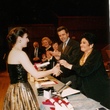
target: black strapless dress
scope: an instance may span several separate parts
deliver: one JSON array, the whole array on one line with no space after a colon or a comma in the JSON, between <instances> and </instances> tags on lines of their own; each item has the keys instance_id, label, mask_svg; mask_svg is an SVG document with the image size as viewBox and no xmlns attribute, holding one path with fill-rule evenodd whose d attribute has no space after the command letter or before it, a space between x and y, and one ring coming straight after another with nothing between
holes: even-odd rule
<instances>
[{"instance_id":1,"label":"black strapless dress","mask_svg":"<svg viewBox=\"0 0 110 110\"><path fill-rule=\"evenodd\" d=\"M27 80L27 73L21 64L8 64L8 70L10 78L10 84L7 91L4 102L3 110L38 110L37 104L37 100L33 91L32 88Z\"/></svg>"}]
</instances>

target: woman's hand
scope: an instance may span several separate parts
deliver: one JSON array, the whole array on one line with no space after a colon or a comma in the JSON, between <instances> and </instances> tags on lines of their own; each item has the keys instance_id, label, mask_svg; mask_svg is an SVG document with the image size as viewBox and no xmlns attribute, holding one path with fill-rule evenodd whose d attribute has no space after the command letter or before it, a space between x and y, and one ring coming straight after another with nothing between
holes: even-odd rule
<instances>
[{"instance_id":1,"label":"woman's hand","mask_svg":"<svg viewBox=\"0 0 110 110\"><path fill-rule=\"evenodd\" d=\"M53 75L57 77L58 76L63 72L60 70L60 64L56 64L56 66L54 66L52 70L53 70Z\"/></svg>"},{"instance_id":2,"label":"woman's hand","mask_svg":"<svg viewBox=\"0 0 110 110\"><path fill-rule=\"evenodd\" d=\"M34 59L33 57L33 61L37 61L41 59L39 57L35 57Z\"/></svg>"},{"instance_id":3,"label":"woman's hand","mask_svg":"<svg viewBox=\"0 0 110 110\"><path fill-rule=\"evenodd\" d=\"M66 68L71 69L72 67L71 63L70 65L66 60L59 60L60 65L64 66Z\"/></svg>"}]
</instances>

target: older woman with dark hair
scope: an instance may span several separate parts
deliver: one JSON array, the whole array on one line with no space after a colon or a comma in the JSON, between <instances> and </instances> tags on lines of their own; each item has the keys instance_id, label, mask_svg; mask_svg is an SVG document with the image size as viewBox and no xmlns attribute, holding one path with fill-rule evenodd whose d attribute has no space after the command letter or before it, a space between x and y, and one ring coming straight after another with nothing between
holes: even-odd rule
<instances>
[{"instance_id":1,"label":"older woman with dark hair","mask_svg":"<svg viewBox=\"0 0 110 110\"><path fill-rule=\"evenodd\" d=\"M85 33L84 35L83 33L80 44L80 48L83 53L84 54L80 54L77 59L76 62L75 61L73 65L70 60L69 62L68 62L64 60L63 59L59 61L60 63L60 64L69 69L72 71L76 71L77 76L78 78L77 82L79 90L88 97L100 102L101 104L110 109L110 82L103 63L103 59L101 53L97 50L94 48L96 41L96 36L94 34L90 33Z\"/></svg>"}]
</instances>

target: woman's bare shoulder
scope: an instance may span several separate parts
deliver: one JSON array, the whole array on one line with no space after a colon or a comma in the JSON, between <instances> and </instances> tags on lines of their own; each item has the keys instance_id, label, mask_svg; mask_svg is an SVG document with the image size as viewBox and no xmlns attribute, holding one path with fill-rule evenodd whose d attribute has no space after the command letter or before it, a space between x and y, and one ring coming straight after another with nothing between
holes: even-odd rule
<instances>
[{"instance_id":1,"label":"woman's bare shoulder","mask_svg":"<svg viewBox=\"0 0 110 110\"><path fill-rule=\"evenodd\" d=\"M13 50L11 51L10 52L8 56L8 62L15 63L16 62L17 63L22 60L26 57L26 53L24 51L20 51L16 50L18 51Z\"/></svg>"}]
</instances>

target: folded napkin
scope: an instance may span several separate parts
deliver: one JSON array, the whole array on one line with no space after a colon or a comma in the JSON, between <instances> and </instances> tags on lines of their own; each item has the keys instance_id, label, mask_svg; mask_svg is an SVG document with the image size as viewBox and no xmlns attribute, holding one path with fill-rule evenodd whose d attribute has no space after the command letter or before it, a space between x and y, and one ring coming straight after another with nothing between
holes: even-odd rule
<instances>
[{"instance_id":1,"label":"folded napkin","mask_svg":"<svg viewBox=\"0 0 110 110\"><path fill-rule=\"evenodd\" d=\"M73 107L67 99L68 98L61 99L58 97L54 97L50 99L48 99L42 102L43 104L48 105L53 105L55 107L50 107L51 110L74 110L74 108Z\"/></svg>"}]
</instances>

